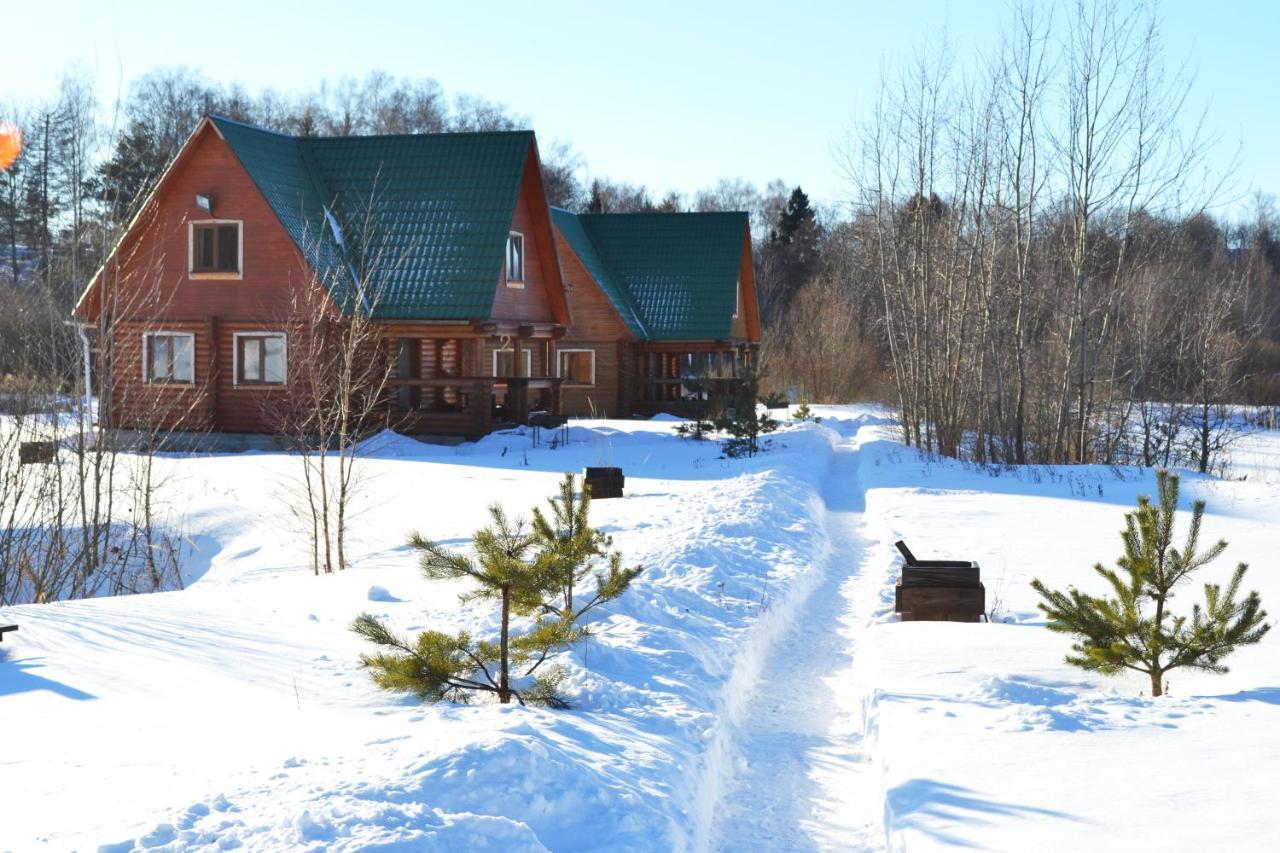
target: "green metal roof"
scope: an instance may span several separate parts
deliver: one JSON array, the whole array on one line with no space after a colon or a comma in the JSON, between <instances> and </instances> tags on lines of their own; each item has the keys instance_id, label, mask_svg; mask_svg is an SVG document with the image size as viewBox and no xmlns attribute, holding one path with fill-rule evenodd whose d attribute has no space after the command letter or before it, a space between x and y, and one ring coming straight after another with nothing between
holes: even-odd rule
<instances>
[{"instance_id":1,"label":"green metal roof","mask_svg":"<svg viewBox=\"0 0 1280 853\"><path fill-rule=\"evenodd\" d=\"M553 221L634 334L649 341L718 340L729 339L737 292L741 255L749 224L746 212L687 213L575 214L553 207Z\"/></svg>"},{"instance_id":2,"label":"green metal roof","mask_svg":"<svg viewBox=\"0 0 1280 853\"><path fill-rule=\"evenodd\" d=\"M532 131L359 137L298 138L282 135L218 117L210 117L282 223L344 311L352 309L356 283L363 280L377 317L388 319L472 320L490 318L527 156L534 139Z\"/></svg>"}]
</instances>

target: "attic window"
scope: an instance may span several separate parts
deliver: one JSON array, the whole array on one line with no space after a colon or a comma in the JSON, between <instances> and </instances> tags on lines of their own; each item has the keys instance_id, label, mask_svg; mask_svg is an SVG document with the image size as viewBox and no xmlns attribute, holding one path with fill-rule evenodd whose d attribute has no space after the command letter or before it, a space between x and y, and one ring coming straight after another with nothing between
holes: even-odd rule
<instances>
[{"instance_id":1,"label":"attic window","mask_svg":"<svg viewBox=\"0 0 1280 853\"><path fill-rule=\"evenodd\" d=\"M517 287L523 287L524 277L524 262L525 258L524 245L524 239L521 233L512 231L509 235L507 250L506 277L508 286Z\"/></svg>"},{"instance_id":2,"label":"attic window","mask_svg":"<svg viewBox=\"0 0 1280 853\"><path fill-rule=\"evenodd\" d=\"M735 304L732 318L737 319L739 318L741 303L741 282L739 278L736 284L735 291Z\"/></svg>"},{"instance_id":3,"label":"attic window","mask_svg":"<svg viewBox=\"0 0 1280 853\"><path fill-rule=\"evenodd\" d=\"M224 221L192 222L190 236L190 273L195 274L211 274L239 276L241 271L241 223Z\"/></svg>"}]
</instances>

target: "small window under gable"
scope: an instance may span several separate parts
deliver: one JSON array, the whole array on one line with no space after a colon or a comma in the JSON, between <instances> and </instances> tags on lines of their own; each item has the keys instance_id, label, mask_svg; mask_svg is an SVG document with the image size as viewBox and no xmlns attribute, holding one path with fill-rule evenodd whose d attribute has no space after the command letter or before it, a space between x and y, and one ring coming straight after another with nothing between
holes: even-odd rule
<instances>
[{"instance_id":1,"label":"small window under gable","mask_svg":"<svg viewBox=\"0 0 1280 853\"><path fill-rule=\"evenodd\" d=\"M525 253L524 238L520 232L511 231L509 235L507 250L506 277L508 286L517 287L522 287L524 280Z\"/></svg>"},{"instance_id":2,"label":"small window under gable","mask_svg":"<svg viewBox=\"0 0 1280 853\"><path fill-rule=\"evenodd\" d=\"M241 272L241 223L237 221L207 221L190 223L190 271L192 275L224 275L239 276Z\"/></svg>"},{"instance_id":3,"label":"small window under gable","mask_svg":"<svg viewBox=\"0 0 1280 853\"><path fill-rule=\"evenodd\" d=\"M741 281L739 277L736 283L735 290L735 303L732 318L737 319L739 318L741 305Z\"/></svg>"}]
</instances>

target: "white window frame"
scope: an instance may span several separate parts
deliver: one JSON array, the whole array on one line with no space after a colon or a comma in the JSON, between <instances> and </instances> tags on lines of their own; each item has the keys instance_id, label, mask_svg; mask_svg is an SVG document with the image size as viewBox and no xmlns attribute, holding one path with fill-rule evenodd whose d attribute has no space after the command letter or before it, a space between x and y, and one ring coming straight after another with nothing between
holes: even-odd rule
<instances>
[{"instance_id":1,"label":"white window frame","mask_svg":"<svg viewBox=\"0 0 1280 853\"><path fill-rule=\"evenodd\" d=\"M527 270L527 260L525 235L521 232L513 230L509 232L504 264L506 286L511 288L524 289ZM512 238L520 238L520 277L512 278L510 266Z\"/></svg>"},{"instance_id":2,"label":"white window frame","mask_svg":"<svg viewBox=\"0 0 1280 853\"><path fill-rule=\"evenodd\" d=\"M739 277L735 289L735 307L732 315L732 319L738 319L739 317L741 306L741 280Z\"/></svg>"},{"instance_id":3,"label":"white window frame","mask_svg":"<svg viewBox=\"0 0 1280 853\"><path fill-rule=\"evenodd\" d=\"M503 347L492 350L492 376L496 378L524 378L522 377L510 377L500 376L497 369L498 355L502 352L514 352L514 347ZM520 349L525 358L526 364L526 377L532 377L532 350L527 347Z\"/></svg>"},{"instance_id":4,"label":"white window frame","mask_svg":"<svg viewBox=\"0 0 1280 853\"><path fill-rule=\"evenodd\" d=\"M215 280L239 280L243 278L244 225L243 220L228 219L202 219L200 220L190 220L188 224L188 277L192 279ZM206 271L198 272L194 270L194 229L196 225L230 225L235 224L238 229L237 254L237 271L233 273L220 271Z\"/></svg>"},{"instance_id":5,"label":"white window frame","mask_svg":"<svg viewBox=\"0 0 1280 853\"><path fill-rule=\"evenodd\" d=\"M561 354L582 353L589 353L591 357L591 362L590 381L586 383L575 382L570 384L575 387L595 386L596 382L596 367L597 361L595 348L561 348L556 350L556 376L562 379L562 367Z\"/></svg>"},{"instance_id":6,"label":"white window frame","mask_svg":"<svg viewBox=\"0 0 1280 853\"><path fill-rule=\"evenodd\" d=\"M164 330L142 332L142 362L141 366L142 380L145 385L189 387L195 385L195 376L196 348L195 333L191 332ZM150 352L151 338L155 336L178 337L190 338L191 342L190 350L191 356L191 362L190 369L191 379L186 381L179 380L157 379L151 376Z\"/></svg>"},{"instance_id":7,"label":"white window frame","mask_svg":"<svg viewBox=\"0 0 1280 853\"><path fill-rule=\"evenodd\" d=\"M233 333L232 360L232 369L233 387L248 389L276 389L285 387L288 382L288 336L286 332L273 330L263 330L261 331L242 331ZM239 341L240 337L252 337L257 338L276 337L282 340L282 369L283 380L278 383L241 383L239 375Z\"/></svg>"}]
</instances>

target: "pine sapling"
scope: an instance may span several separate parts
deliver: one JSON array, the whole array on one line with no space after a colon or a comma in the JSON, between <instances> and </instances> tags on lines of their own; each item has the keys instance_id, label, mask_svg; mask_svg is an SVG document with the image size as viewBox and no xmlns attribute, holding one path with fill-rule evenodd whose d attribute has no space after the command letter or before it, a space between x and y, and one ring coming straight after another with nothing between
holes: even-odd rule
<instances>
[{"instance_id":1,"label":"pine sapling","mask_svg":"<svg viewBox=\"0 0 1280 853\"><path fill-rule=\"evenodd\" d=\"M363 613L352 625L353 631L388 651L361 657L362 664L371 670L376 683L385 689L413 693L426 700L466 701L474 692L495 694L501 703L541 704L559 708L568 707L559 690L565 674L557 668L538 670L552 655L588 637L584 615L623 594L641 569L623 568L621 554L608 551L610 540L589 525L590 494L575 491L575 478L569 473L562 482L559 496L550 500L551 516L535 508L532 530L519 520L511 521L497 504L490 507L491 524L474 535L475 560L450 551L416 533L411 535L409 544L420 553L421 571L428 580L472 579L476 585L461 601L487 600L500 602L500 625L498 642L476 640L465 632L453 635L427 630L412 642L393 633L375 617ZM578 591L593 573L595 589L588 597ZM513 629L512 617L533 617L522 630Z\"/></svg>"},{"instance_id":2,"label":"pine sapling","mask_svg":"<svg viewBox=\"0 0 1280 853\"><path fill-rule=\"evenodd\" d=\"M1228 668L1221 662L1239 647L1258 643L1269 630L1257 591L1252 591L1240 599L1240 588L1248 566L1239 563L1225 589L1214 583L1204 584L1205 604L1193 606L1190 617L1172 615L1168 605L1178 584L1221 555L1228 545L1224 539L1199 552L1199 538L1205 505L1202 500L1193 503L1191 525L1182 549L1172 547L1179 488L1179 477L1162 470L1157 473L1158 503L1153 505L1148 497L1139 497L1137 509L1126 514L1126 526L1122 534L1124 554L1117 562L1117 568L1093 567L1111 588L1111 596L1094 596L1070 587L1065 591L1050 590L1038 579L1031 584L1044 600L1038 606L1049 617L1048 628L1075 637L1067 663L1111 675L1128 669L1149 676L1153 696L1163 695L1165 674L1175 669L1187 668L1223 674Z\"/></svg>"},{"instance_id":3,"label":"pine sapling","mask_svg":"<svg viewBox=\"0 0 1280 853\"><path fill-rule=\"evenodd\" d=\"M550 518L539 507L533 510L533 531L544 558L557 579L559 593L542 604L543 616L532 634L542 632L538 642L544 643L543 659L552 649L565 648L590 636L583 620L590 611L621 596L641 571L640 567L623 568L621 553L610 550L612 541L588 522L591 500L588 489L578 490L575 476L569 473L561 480L559 495L548 500L551 510ZM580 595L578 590L594 574L594 591L588 596ZM607 563L602 569L599 564L602 559Z\"/></svg>"},{"instance_id":4,"label":"pine sapling","mask_svg":"<svg viewBox=\"0 0 1280 853\"><path fill-rule=\"evenodd\" d=\"M392 653L362 658L363 664L373 670L375 681L387 689L415 692L426 699L457 698L461 691L493 692L501 703L509 703L513 697L523 704L528 699L563 706L563 702L539 688L526 697L513 684L512 669L530 659L529 642L513 642L511 616L540 613L542 603L559 589L559 578L548 560L536 550L534 537L522 520L511 521L496 503L489 508L491 523L473 536L476 560L452 551L413 532L408 544L420 553L420 567L427 580L473 580L476 588L460 597L462 602L497 601L500 607L499 642L474 641L466 632L453 636L427 631L412 645L395 636L374 617L364 613L351 628L373 643L396 650Z\"/></svg>"},{"instance_id":5,"label":"pine sapling","mask_svg":"<svg viewBox=\"0 0 1280 853\"><path fill-rule=\"evenodd\" d=\"M795 421L820 423L822 419L812 413L807 401L802 400L791 415Z\"/></svg>"},{"instance_id":6,"label":"pine sapling","mask_svg":"<svg viewBox=\"0 0 1280 853\"><path fill-rule=\"evenodd\" d=\"M717 420L716 427L730 435L724 446L724 455L730 457L753 456L762 449L761 437L777 428L777 423L767 410L760 412L757 403L760 375L754 364L749 364L739 373L732 408Z\"/></svg>"}]
</instances>

